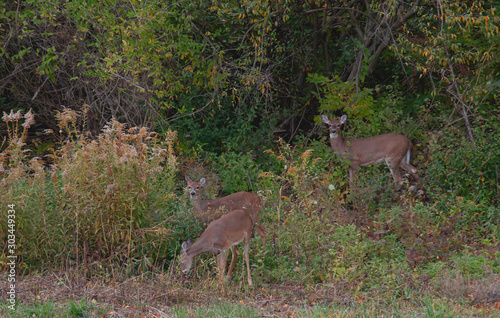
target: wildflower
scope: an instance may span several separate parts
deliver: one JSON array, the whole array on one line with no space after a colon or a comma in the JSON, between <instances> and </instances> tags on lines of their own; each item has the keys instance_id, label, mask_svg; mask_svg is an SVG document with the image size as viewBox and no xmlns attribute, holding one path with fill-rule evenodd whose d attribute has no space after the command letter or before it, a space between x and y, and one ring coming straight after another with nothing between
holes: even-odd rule
<instances>
[{"instance_id":1,"label":"wildflower","mask_svg":"<svg viewBox=\"0 0 500 318\"><path fill-rule=\"evenodd\" d=\"M25 129L29 129L28 128L35 123L34 117L35 117L30 108L29 112L24 115L25 121L22 125Z\"/></svg>"},{"instance_id":2,"label":"wildflower","mask_svg":"<svg viewBox=\"0 0 500 318\"><path fill-rule=\"evenodd\" d=\"M7 123L8 122L12 122L17 121L22 118L21 111L22 110L18 110L15 114L13 110L11 110L10 114L7 115L7 113L3 112L3 115L2 120Z\"/></svg>"},{"instance_id":3,"label":"wildflower","mask_svg":"<svg viewBox=\"0 0 500 318\"><path fill-rule=\"evenodd\" d=\"M11 114L10 116L12 121L19 121L22 117L21 110L19 110L14 114L12 114L13 111L11 110Z\"/></svg>"}]
</instances>

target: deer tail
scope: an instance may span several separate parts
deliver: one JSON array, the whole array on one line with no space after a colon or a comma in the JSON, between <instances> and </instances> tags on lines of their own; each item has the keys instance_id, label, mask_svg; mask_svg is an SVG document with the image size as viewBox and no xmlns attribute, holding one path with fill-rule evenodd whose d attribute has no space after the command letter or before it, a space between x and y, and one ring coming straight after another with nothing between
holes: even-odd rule
<instances>
[{"instance_id":1,"label":"deer tail","mask_svg":"<svg viewBox=\"0 0 500 318\"><path fill-rule=\"evenodd\" d=\"M413 153L415 149L411 141L409 141L409 145L408 150L406 156L406 162L407 164L411 164L412 154Z\"/></svg>"}]
</instances>

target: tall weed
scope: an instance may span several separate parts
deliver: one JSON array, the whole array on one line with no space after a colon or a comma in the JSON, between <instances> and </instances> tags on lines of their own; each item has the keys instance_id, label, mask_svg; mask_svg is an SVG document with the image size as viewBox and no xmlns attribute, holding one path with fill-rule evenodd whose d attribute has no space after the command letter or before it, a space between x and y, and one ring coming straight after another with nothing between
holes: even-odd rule
<instances>
[{"instance_id":1,"label":"tall weed","mask_svg":"<svg viewBox=\"0 0 500 318\"><path fill-rule=\"evenodd\" d=\"M7 164L8 171L4 171L2 177L2 201L16 205L16 211L19 259L30 267L44 264L85 265L114 261L130 264L133 259L142 258L139 252L146 242L169 235L170 231L153 218L154 209L158 202L171 200L176 197L173 191L177 164L173 148L177 133L169 132L163 141L145 128L134 127L128 128L114 119L105 126L100 135L92 140L77 124L79 120L85 122L85 114L68 109L56 115L60 130L61 144L49 157L53 164L49 169L39 157L28 161L22 156L25 133L10 132L9 146L2 153L2 165ZM162 187L151 187L157 182L161 177ZM4 115L4 121L12 118ZM141 260L147 264L152 260Z\"/></svg>"}]
</instances>

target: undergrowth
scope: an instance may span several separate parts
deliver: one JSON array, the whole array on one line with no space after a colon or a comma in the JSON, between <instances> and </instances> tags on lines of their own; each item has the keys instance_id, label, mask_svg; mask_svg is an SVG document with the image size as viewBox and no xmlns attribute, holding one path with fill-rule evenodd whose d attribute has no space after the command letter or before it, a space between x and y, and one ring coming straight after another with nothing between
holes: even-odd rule
<instances>
[{"instance_id":1,"label":"undergrowth","mask_svg":"<svg viewBox=\"0 0 500 318\"><path fill-rule=\"evenodd\" d=\"M259 193L264 203L260 221L267 230L267 246L263 249L256 238L251 241L252 276L257 286L278 284L293 285L310 290L317 286L362 299L373 297L389 302L394 299L410 299L417 291L433 296L445 295L457 300L478 303L492 301L500 271L499 249L500 229L500 210L490 202L496 202L494 182L475 170L471 175L476 185L489 184L488 191L476 191L476 197L484 193L483 199L460 195L460 191L436 191L427 201L405 188L397 193L390 189L383 168L371 167L362 171L357 189L348 189L346 179L346 166L335 161L328 145L322 142L300 142L296 147L279 140L273 149L265 151L266 165L260 165L252 161L252 155L224 154L214 162L184 158L183 173L192 173L198 178L206 175L212 184L211 197L243 190ZM97 137L85 133L85 109L81 112L66 109L56 115L61 133L55 135L60 142L45 158L31 157L26 146L27 131L33 122L32 114L13 113L4 115L9 135L2 144L0 160L0 200L16 207L17 253L22 274L47 270L76 268L90 277L94 275L104 277L109 281L139 274L167 271L176 277L180 277L177 260L181 242L189 237L195 239L203 232L203 225L197 221L188 198L181 190L184 184L175 152L176 131L159 136L142 127L128 127L112 119ZM232 294L215 282L215 258L209 254L197 258L198 268L178 287L222 295ZM0 268L6 269L6 224L2 222ZM243 280L242 261L240 256L230 287ZM443 167L435 160L427 163L437 175ZM246 293L254 293L258 287L240 287ZM193 313L180 309L174 314L181 316ZM330 312L328 308L319 308L317 314ZM250 317L254 312L236 308ZM464 184L471 186L472 179L466 179ZM460 182L456 172L453 182ZM426 310L435 310L431 303ZM437 184L429 182L434 190Z\"/></svg>"}]
</instances>

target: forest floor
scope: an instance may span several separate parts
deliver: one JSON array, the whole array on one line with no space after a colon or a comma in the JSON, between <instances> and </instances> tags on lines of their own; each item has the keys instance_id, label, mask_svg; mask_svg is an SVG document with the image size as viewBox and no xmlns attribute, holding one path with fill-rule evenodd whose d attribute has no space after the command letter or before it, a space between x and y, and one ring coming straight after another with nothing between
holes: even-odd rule
<instances>
[{"instance_id":1,"label":"forest floor","mask_svg":"<svg viewBox=\"0 0 500 318\"><path fill-rule=\"evenodd\" d=\"M205 281L176 278L170 275L160 274L134 277L121 281L105 280L97 278L86 279L82 276L68 273L52 273L17 278L16 287L16 309L12 312L4 300L0 300L0 317L7 317L500 317L500 302L494 300L480 303L474 302L472 294L467 301L408 292L406 296L391 300L375 294L349 293L345 287L329 284L307 285L294 285L258 283L251 287L244 282L234 280L226 284L218 284L214 277ZM6 283L1 294L7 295Z\"/></svg>"}]
</instances>

